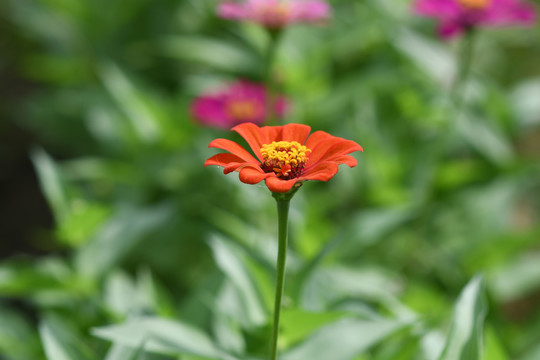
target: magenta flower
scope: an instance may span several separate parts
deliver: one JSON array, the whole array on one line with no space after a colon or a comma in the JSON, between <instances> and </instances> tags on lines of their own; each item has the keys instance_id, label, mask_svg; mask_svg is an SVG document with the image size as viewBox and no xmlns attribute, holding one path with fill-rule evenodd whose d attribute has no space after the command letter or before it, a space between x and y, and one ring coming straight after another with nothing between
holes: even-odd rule
<instances>
[{"instance_id":1,"label":"magenta flower","mask_svg":"<svg viewBox=\"0 0 540 360\"><path fill-rule=\"evenodd\" d=\"M223 18L228 19L254 22L271 29L279 29L294 23L315 23L325 21L330 17L331 9L328 3L323 0L247 0L240 2L227 0L218 6L218 15Z\"/></svg>"},{"instance_id":2,"label":"magenta flower","mask_svg":"<svg viewBox=\"0 0 540 360\"><path fill-rule=\"evenodd\" d=\"M219 128L228 129L241 123L250 122L261 125L268 117L267 104L267 92L264 86L246 81L239 81L215 92L203 95L199 97L192 103L191 110L191 114L196 120L205 125ZM288 104L284 97L278 96L273 101L274 115L279 118L282 118L287 110Z\"/></svg>"},{"instance_id":3,"label":"magenta flower","mask_svg":"<svg viewBox=\"0 0 540 360\"><path fill-rule=\"evenodd\" d=\"M416 0L414 7L415 13L423 16L436 18L440 21L439 28L439 34L444 38L450 38L470 29L481 26L531 25L535 24L536 18L535 7L520 0Z\"/></svg>"}]
</instances>

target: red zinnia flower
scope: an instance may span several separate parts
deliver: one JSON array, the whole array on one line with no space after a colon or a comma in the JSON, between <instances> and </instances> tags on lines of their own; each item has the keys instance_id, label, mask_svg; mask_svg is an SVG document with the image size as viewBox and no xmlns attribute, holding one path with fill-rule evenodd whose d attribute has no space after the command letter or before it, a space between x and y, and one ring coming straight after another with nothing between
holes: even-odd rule
<instances>
[{"instance_id":1,"label":"red zinnia flower","mask_svg":"<svg viewBox=\"0 0 540 360\"><path fill-rule=\"evenodd\" d=\"M246 140L255 156L238 144L230 140L224 139L215 139L208 146L228 151L230 153L221 153L213 156L207 160L204 165L216 165L224 167L224 175L234 171L239 171L239 179L246 184L256 184L263 180L272 192L284 193L290 191L295 184L310 180L328 181L337 173L339 164L345 164L352 168L358 163L352 156L346 155L356 151L364 151L356 142L333 136L323 131L316 131L310 135L311 128L307 125L295 124L289 124L282 126L271 126L259 127L252 123L244 123L232 128Z\"/></svg>"}]
</instances>

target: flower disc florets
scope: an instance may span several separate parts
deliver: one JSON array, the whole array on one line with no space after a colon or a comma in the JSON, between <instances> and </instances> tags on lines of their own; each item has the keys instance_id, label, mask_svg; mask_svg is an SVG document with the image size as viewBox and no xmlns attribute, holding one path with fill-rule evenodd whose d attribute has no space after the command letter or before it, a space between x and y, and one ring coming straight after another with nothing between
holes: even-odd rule
<instances>
[{"instance_id":1,"label":"flower disc florets","mask_svg":"<svg viewBox=\"0 0 540 360\"><path fill-rule=\"evenodd\" d=\"M459 3L463 6L470 9L474 9L479 10L487 8L490 4L492 0L458 0Z\"/></svg>"},{"instance_id":2,"label":"flower disc florets","mask_svg":"<svg viewBox=\"0 0 540 360\"><path fill-rule=\"evenodd\" d=\"M309 154L311 150L295 141L281 141L277 142L275 141L269 144L263 144L260 150L263 159L262 168L264 172L274 172L279 178L286 179L298 178L302 173Z\"/></svg>"},{"instance_id":3,"label":"flower disc florets","mask_svg":"<svg viewBox=\"0 0 540 360\"><path fill-rule=\"evenodd\" d=\"M271 30L278 30L290 25L297 23L320 23L328 20L331 14L331 6L324 0L247 0L241 1L225 0L218 6L218 12L219 16L226 19L255 22Z\"/></svg>"},{"instance_id":4,"label":"flower disc florets","mask_svg":"<svg viewBox=\"0 0 540 360\"><path fill-rule=\"evenodd\" d=\"M278 3L268 3L266 6L256 7L253 9L254 13L254 18L270 27L278 28L283 26L289 22L292 16L292 9L291 4L284 2Z\"/></svg>"},{"instance_id":5,"label":"flower disc florets","mask_svg":"<svg viewBox=\"0 0 540 360\"><path fill-rule=\"evenodd\" d=\"M226 104L226 112L229 117L235 119L239 122L245 122L251 119L258 118L264 116L264 106L259 102L252 100L233 100Z\"/></svg>"}]
</instances>

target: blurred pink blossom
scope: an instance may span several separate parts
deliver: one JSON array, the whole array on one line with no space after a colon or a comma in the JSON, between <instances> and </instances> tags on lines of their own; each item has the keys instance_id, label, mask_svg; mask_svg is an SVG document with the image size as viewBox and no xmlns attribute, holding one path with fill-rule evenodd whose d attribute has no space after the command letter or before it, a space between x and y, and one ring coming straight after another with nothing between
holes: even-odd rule
<instances>
[{"instance_id":1,"label":"blurred pink blossom","mask_svg":"<svg viewBox=\"0 0 540 360\"><path fill-rule=\"evenodd\" d=\"M520 0L417 0L414 4L414 12L423 16L435 18L439 20L439 34L444 38L450 38L472 28L484 26L531 25L536 22L536 11L533 5Z\"/></svg>"},{"instance_id":2,"label":"blurred pink blossom","mask_svg":"<svg viewBox=\"0 0 540 360\"><path fill-rule=\"evenodd\" d=\"M226 19L248 21L254 22L271 29L279 29L285 26L295 23L313 23L322 22L326 20L330 17L331 11L330 5L324 0L246 0L242 2L227 0L218 6L218 15Z\"/></svg>"},{"instance_id":3,"label":"blurred pink blossom","mask_svg":"<svg viewBox=\"0 0 540 360\"><path fill-rule=\"evenodd\" d=\"M250 122L260 125L268 118L267 103L267 91L263 85L242 80L217 91L203 95L194 100L191 107L191 114L197 121L204 125L226 129L230 128L241 123ZM282 118L287 110L288 104L284 97L280 96L274 99L274 115L279 118Z\"/></svg>"}]
</instances>

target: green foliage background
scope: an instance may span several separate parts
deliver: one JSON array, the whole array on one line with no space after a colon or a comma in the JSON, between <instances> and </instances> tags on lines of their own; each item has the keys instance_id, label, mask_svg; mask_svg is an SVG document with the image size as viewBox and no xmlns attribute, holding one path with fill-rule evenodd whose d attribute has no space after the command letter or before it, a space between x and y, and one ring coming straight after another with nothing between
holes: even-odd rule
<instances>
[{"instance_id":1,"label":"green foliage background","mask_svg":"<svg viewBox=\"0 0 540 360\"><path fill-rule=\"evenodd\" d=\"M232 132L201 127L189 117L189 103L203 91L239 78L261 80L267 34L258 26L217 19L213 0L33 0L6 0L0 3L2 34L0 68L5 78L25 86L1 100L3 120L29 130L37 142L28 152L54 217L54 232L34 244L44 255L14 255L0 262L0 357L7 359L263 359L267 354L277 232L274 202L264 185L248 186L214 168L203 168L204 160L216 152L206 146L216 136L239 140ZM277 55L276 69L282 90L291 100L294 109L285 122L299 122L358 142L365 148L355 169L344 168L330 183L307 183L292 201L290 246L281 342L283 360L504 359L531 360L540 358L540 146L540 27L480 30L462 110L456 109L448 94L456 72L460 40L443 42L434 35L434 22L412 16L408 0L334 0L332 22L320 27L297 26L287 29Z\"/></svg>"}]
</instances>

